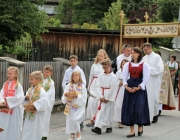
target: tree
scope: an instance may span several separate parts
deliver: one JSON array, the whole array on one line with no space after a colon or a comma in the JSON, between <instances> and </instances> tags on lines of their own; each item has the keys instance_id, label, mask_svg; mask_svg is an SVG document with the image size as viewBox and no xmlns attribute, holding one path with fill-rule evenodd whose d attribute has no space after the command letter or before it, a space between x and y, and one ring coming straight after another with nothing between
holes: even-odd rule
<instances>
[{"instance_id":1,"label":"tree","mask_svg":"<svg viewBox=\"0 0 180 140\"><path fill-rule=\"evenodd\" d=\"M21 37L26 35L25 32L29 34L33 37L35 37L39 36L39 33L45 31L44 26L45 22L43 21L45 20L47 15L43 12L38 10L37 4L43 4L44 0L34 0L35 4L31 2L28 0L14 0L8 1L4 0L0 0L0 30L1 28L0 37L0 43L3 47L6 46L13 46L11 45L15 43L14 42L20 39L21 39Z\"/></svg>"},{"instance_id":2,"label":"tree","mask_svg":"<svg viewBox=\"0 0 180 140\"><path fill-rule=\"evenodd\" d=\"M104 15L103 21L106 27L106 29L111 30L118 30L120 27L120 18L119 13L120 15L121 5L122 5L121 0L117 0L117 2L112 3L110 8L109 6L108 13L107 11ZM126 17L124 19L124 23L127 23L128 21Z\"/></svg>"},{"instance_id":3,"label":"tree","mask_svg":"<svg viewBox=\"0 0 180 140\"><path fill-rule=\"evenodd\" d=\"M115 1L115 0L78 0L73 0L75 1L69 0L61 0L59 5L57 9L57 17L61 19L62 23L76 23L80 25L84 24L83 23L95 24L99 21L98 20L103 18L104 14L104 12L107 12L109 7L111 4L111 3Z\"/></svg>"},{"instance_id":4,"label":"tree","mask_svg":"<svg viewBox=\"0 0 180 140\"><path fill-rule=\"evenodd\" d=\"M145 12L148 12L149 18L152 19L153 19L153 16L157 14L157 5L155 1L156 0L122 0L122 8L123 10L127 16L129 20L129 23L138 23L139 19L141 21L139 22L144 22L145 20L144 18Z\"/></svg>"},{"instance_id":5,"label":"tree","mask_svg":"<svg viewBox=\"0 0 180 140\"><path fill-rule=\"evenodd\" d=\"M171 22L176 18L177 20L179 12L179 7L180 1L178 0L158 0L158 11L160 14L159 13L159 18L160 18L165 22Z\"/></svg>"},{"instance_id":6,"label":"tree","mask_svg":"<svg viewBox=\"0 0 180 140\"><path fill-rule=\"evenodd\" d=\"M71 0L60 0L59 5L56 9L57 14L57 18L61 19L62 22L66 24L68 24L72 23L72 19L73 15L72 11L73 9L73 1Z\"/></svg>"}]
</instances>

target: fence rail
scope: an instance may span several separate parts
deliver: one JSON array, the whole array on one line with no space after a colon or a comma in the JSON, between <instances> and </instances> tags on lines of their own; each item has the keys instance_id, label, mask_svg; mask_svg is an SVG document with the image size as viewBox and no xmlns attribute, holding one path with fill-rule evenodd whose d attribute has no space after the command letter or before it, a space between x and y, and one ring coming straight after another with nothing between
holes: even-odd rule
<instances>
[{"instance_id":1,"label":"fence rail","mask_svg":"<svg viewBox=\"0 0 180 140\"><path fill-rule=\"evenodd\" d=\"M26 65L24 66L23 83L21 83L23 87L25 93L27 91L30 86L29 81L29 75L31 72L39 70L42 71L44 66L47 65L51 65L53 66L53 70L52 79L54 80L55 84L55 95L56 99L60 99L62 95L63 91L62 86L62 80L64 76L64 66L63 62L59 61L55 61L57 62L26 62ZM7 62L0 62L0 87L1 89L4 82L5 82L7 78L6 77L6 71L9 65L9 63ZM86 79L87 85L89 80L89 75L91 66L93 63L92 61L80 61L78 64L83 70L85 74L86 78Z\"/></svg>"},{"instance_id":2,"label":"fence rail","mask_svg":"<svg viewBox=\"0 0 180 140\"><path fill-rule=\"evenodd\" d=\"M5 81L7 80L6 75L7 68L9 65L9 63L7 62L0 62L0 87L1 85L0 89L1 89Z\"/></svg>"}]
</instances>

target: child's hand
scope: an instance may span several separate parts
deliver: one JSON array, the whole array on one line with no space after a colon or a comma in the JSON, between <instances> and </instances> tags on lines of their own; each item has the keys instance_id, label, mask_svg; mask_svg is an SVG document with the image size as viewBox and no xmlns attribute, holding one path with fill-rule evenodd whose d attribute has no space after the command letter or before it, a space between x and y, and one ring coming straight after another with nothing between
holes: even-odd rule
<instances>
[{"instance_id":1,"label":"child's hand","mask_svg":"<svg viewBox=\"0 0 180 140\"><path fill-rule=\"evenodd\" d=\"M103 102L104 102L104 98L101 98L100 101Z\"/></svg>"},{"instance_id":2,"label":"child's hand","mask_svg":"<svg viewBox=\"0 0 180 140\"><path fill-rule=\"evenodd\" d=\"M25 99L29 101L30 97L31 96L27 95L26 94Z\"/></svg>"},{"instance_id":3,"label":"child's hand","mask_svg":"<svg viewBox=\"0 0 180 140\"><path fill-rule=\"evenodd\" d=\"M104 99L104 102L106 103L110 102L108 100Z\"/></svg>"},{"instance_id":4,"label":"child's hand","mask_svg":"<svg viewBox=\"0 0 180 140\"><path fill-rule=\"evenodd\" d=\"M68 97L68 94L70 93L65 93L64 96L67 97Z\"/></svg>"},{"instance_id":5,"label":"child's hand","mask_svg":"<svg viewBox=\"0 0 180 140\"><path fill-rule=\"evenodd\" d=\"M4 131L4 129L2 128L0 128L0 132Z\"/></svg>"},{"instance_id":6,"label":"child's hand","mask_svg":"<svg viewBox=\"0 0 180 140\"><path fill-rule=\"evenodd\" d=\"M6 98L4 98L5 104L7 104L7 102Z\"/></svg>"},{"instance_id":7,"label":"child's hand","mask_svg":"<svg viewBox=\"0 0 180 140\"><path fill-rule=\"evenodd\" d=\"M123 82L121 80L119 83L120 88L123 84Z\"/></svg>"},{"instance_id":8,"label":"child's hand","mask_svg":"<svg viewBox=\"0 0 180 140\"><path fill-rule=\"evenodd\" d=\"M33 105L29 105L28 109L31 110L35 111L36 109L34 105L32 104Z\"/></svg>"},{"instance_id":9,"label":"child's hand","mask_svg":"<svg viewBox=\"0 0 180 140\"><path fill-rule=\"evenodd\" d=\"M76 94L73 95L73 98L77 98L78 96L77 92Z\"/></svg>"}]
</instances>

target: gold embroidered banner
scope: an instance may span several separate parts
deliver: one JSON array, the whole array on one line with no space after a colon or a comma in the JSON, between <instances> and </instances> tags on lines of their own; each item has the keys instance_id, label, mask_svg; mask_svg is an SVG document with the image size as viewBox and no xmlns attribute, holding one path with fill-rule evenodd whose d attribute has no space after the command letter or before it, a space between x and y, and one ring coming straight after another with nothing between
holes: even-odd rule
<instances>
[{"instance_id":1,"label":"gold embroidered banner","mask_svg":"<svg viewBox=\"0 0 180 140\"><path fill-rule=\"evenodd\" d=\"M122 37L127 38L139 38L152 37L150 38L157 37L171 37L178 36L179 32L178 29L179 31L179 26L180 24L178 23L161 23L159 24L124 24L124 36Z\"/></svg>"}]
</instances>

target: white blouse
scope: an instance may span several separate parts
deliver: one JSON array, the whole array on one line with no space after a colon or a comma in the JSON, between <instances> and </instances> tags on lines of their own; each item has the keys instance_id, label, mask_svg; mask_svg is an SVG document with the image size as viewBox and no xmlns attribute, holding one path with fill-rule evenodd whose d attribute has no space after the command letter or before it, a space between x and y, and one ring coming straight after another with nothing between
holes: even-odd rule
<instances>
[{"instance_id":1,"label":"white blouse","mask_svg":"<svg viewBox=\"0 0 180 140\"><path fill-rule=\"evenodd\" d=\"M130 75L129 70L129 63L132 63L130 64L134 67L139 67L139 65L143 63L143 61L139 61L141 62L134 64L136 63L130 62L129 62L124 65L123 70L123 85L127 85L127 81L129 77L129 73ZM147 63L144 62L143 67L143 80L141 84L140 85L142 90L145 90L145 86L149 78L150 74L150 69Z\"/></svg>"}]
</instances>

